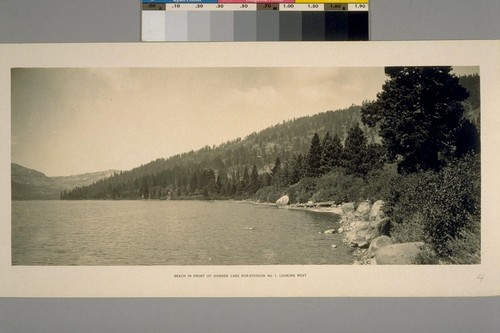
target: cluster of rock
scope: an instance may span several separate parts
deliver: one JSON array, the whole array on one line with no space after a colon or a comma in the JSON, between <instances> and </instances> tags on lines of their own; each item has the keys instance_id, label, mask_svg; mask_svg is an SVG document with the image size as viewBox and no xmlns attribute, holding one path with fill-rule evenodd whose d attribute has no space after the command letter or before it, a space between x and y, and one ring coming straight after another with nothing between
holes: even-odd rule
<instances>
[{"instance_id":1,"label":"cluster of rock","mask_svg":"<svg viewBox=\"0 0 500 333\"><path fill-rule=\"evenodd\" d=\"M344 203L338 206L333 202L327 202L315 203L311 201L305 204L296 204L290 205L288 195L284 195L275 202L278 207L297 208L306 208L321 211L330 211L341 215L341 227L337 229L329 229L323 232L326 234L340 233L344 234L344 243L351 247L355 248L354 254L358 259L353 264L377 264L381 265L392 264L413 264L416 256L424 244L422 242L402 243L395 244L390 236L391 224L390 219L386 217L382 209L384 203L381 199L371 204L367 201L361 202L356 208L354 202ZM331 248L337 248L333 244Z\"/></svg>"},{"instance_id":2,"label":"cluster of rock","mask_svg":"<svg viewBox=\"0 0 500 333\"><path fill-rule=\"evenodd\" d=\"M359 259L353 264L412 264L423 243L419 242L394 244L392 239L389 237L390 233L391 225L390 219L384 215L382 209L384 202L380 200L371 205L369 202L363 202L355 209L354 203L345 203L341 206L343 215L341 220L342 226L338 231L340 233L345 231L344 242L350 246L356 248L355 253Z\"/></svg>"}]
</instances>

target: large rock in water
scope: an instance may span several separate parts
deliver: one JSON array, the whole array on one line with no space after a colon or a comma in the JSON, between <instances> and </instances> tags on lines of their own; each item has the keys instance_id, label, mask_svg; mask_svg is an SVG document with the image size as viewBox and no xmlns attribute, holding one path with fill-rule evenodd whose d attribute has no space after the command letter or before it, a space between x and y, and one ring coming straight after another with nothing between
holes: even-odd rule
<instances>
[{"instance_id":1,"label":"large rock in water","mask_svg":"<svg viewBox=\"0 0 500 333\"><path fill-rule=\"evenodd\" d=\"M289 196L287 195L285 195L283 196L276 201L276 205L280 206L284 206L288 205L289 201Z\"/></svg>"},{"instance_id":2,"label":"large rock in water","mask_svg":"<svg viewBox=\"0 0 500 333\"><path fill-rule=\"evenodd\" d=\"M400 243L386 246L379 249L375 254L375 258L378 265L404 265L413 264L415 259L421 248L424 244L423 242L412 242L410 243Z\"/></svg>"},{"instance_id":3,"label":"large rock in water","mask_svg":"<svg viewBox=\"0 0 500 333\"><path fill-rule=\"evenodd\" d=\"M369 221L373 221L378 220L384 218L385 214L383 213L382 208L384 204L384 201L380 200L377 200L372 206L369 215Z\"/></svg>"},{"instance_id":4,"label":"large rock in water","mask_svg":"<svg viewBox=\"0 0 500 333\"><path fill-rule=\"evenodd\" d=\"M369 216L371 210L371 206L369 202L365 201L363 202L361 202L356 210L355 215L357 217L364 220L368 220L368 216Z\"/></svg>"}]
</instances>

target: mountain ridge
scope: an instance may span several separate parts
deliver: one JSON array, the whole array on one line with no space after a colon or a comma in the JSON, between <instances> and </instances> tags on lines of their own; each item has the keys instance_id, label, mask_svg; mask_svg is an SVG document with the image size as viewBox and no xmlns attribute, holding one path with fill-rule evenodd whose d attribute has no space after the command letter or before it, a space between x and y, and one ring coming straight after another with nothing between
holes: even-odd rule
<instances>
[{"instance_id":1,"label":"mountain ridge","mask_svg":"<svg viewBox=\"0 0 500 333\"><path fill-rule=\"evenodd\" d=\"M84 186L89 185L101 179L109 177L121 171L117 170L110 170L87 173L68 176L62 176L50 177L37 170L25 167L17 163L11 163L11 177L12 191L11 196L12 200L54 199L59 199L62 191L71 189L78 186Z\"/></svg>"}]
</instances>

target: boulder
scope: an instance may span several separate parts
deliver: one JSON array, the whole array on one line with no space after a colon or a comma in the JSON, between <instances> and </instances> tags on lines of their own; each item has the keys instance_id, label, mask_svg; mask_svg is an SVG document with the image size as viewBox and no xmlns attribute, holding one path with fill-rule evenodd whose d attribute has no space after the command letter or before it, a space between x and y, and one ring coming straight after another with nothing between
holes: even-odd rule
<instances>
[{"instance_id":1,"label":"boulder","mask_svg":"<svg viewBox=\"0 0 500 333\"><path fill-rule=\"evenodd\" d=\"M344 228L342 227L341 227L336 231L339 233L343 233L344 232Z\"/></svg>"},{"instance_id":2,"label":"boulder","mask_svg":"<svg viewBox=\"0 0 500 333\"><path fill-rule=\"evenodd\" d=\"M276 205L279 206L284 206L288 205L289 201L289 196L287 195L285 195L283 196L276 201Z\"/></svg>"},{"instance_id":3,"label":"boulder","mask_svg":"<svg viewBox=\"0 0 500 333\"><path fill-rule=\"evenodd\" d=\"M365 201L363 202L361 202L356 210L355 215L355 216L364 220L368 220L371 209L371 206L369 202Z\"/></svg>"},{"instance_id":4,"label":"boulder","mask_svg":"<svg viewBox=\"0 0 500 333\"><path fill-rule=\"evenodd\" d=\"M357 247L364 247L368 248L368 246L372 240L382 235L380 231L381 229L373 226L370 222L360 221L355 221L350 223L351 230L345 233L345 239L346 243L352 246Z\"/></svg>"},{"instance_id":5,"label":"boulder","mask_svg":"<svg viewBox=\"0 0 500 333\"><path fill-rule=\"evenodd\" d=\"M346 243L351 245L356 238L356 230L351 230L346 233L344 237Z\"/></svg>"},{"instance_id":6,"label":"boulder","mask_svg":"<svg viewBox=\"0 0 500 333\"><path fill-rule=\"evenodd\" d=\"M335 249L336 247L337 249L337 245L334 244L330 246Z\"/></svg>"},{"instance_id":7,"label":"boulder","mask_svg":"<svg viewBox=\"0 0 500 333\"><path fill-rule=\"evenodd\" d=\"M355 231L350 231L345 234L344 242L352 247L357 247L359 242L360 243L364 241L364 239L363 238L357 237Z\"/></svg>"},{"instance_id":8,"label":"boulder","mask_svg":"<svg viewBox=\"0 0 500 333\"><path fill-rule=\"evenodd\" d=\"M377 230L377 232L381 235L390 235L391 225L390 219L387 217L384 218L380 220L377 220L370 222L370 225Z\"/></svg>"},{"instance_id":9,"label":"boulder","mask_svg":"<svg viewBox=\"0 0 500 333\"><path fill-rule=\"evenodd\" d=\"M359 237L363 238L369 242L378 237L381 235L378 231L378 230L371 226L367 226L357 230L356 235Z\"/></svg>"},{"instance_id":10,"label":"boulder","mask_svg":"<svg viewBox=\"0 0 500 333\"><path fill-rule=\"evenodd\" d=\"M380 200L377 200L372 206L369 215L369 221L373 221L377 220L382 219L385 215L382 210L383 204L384 206L384 201Z\"/></svg>"},{"instance_id":11,"label":"boulder","mask_svg":"<svg viewBox=\"0 0 500 333\"><path fill-rule=\"evenodd\" d=\"M354 221L350 223L351 230L352 229L360 229L365 228L371 225L369 222L363 221Z\"/></svg>"},{"instance_id":12,"label":"boulder","mask_svg":"<svg viewBox=\"0 0 500 333\"><path fill-rule=\"evenodd\" d=\"M391 245L393 244L393 240L389 237L385 235L382 235L372 240L370 244L369 251L373 253L376 253L378 249L379 249L386 246Z\"/></svg>"},{"instance_id":13,"label":"boulder","mask_svg":"<svg viewBox=\"0 0 500 333\"><path fill-rule=\"evenodd\" d=\"M424 243L422 242L413 242L409 243L400 243L386 246L379 249L377 251L375 254L375 258L378 265L404 265L413 264L416 256L419 252Z\"/></svg>"},{"instance_id":14,"label":"boulder","mask_svg":"<svg viewBox=\"0 0 500 333\"><path fill-rule=\"evenodd\" d=\"M364 240L364 241L358 243L358 247L362 249L365 249L369 247L370 243L368 241Z\"/></svg>"},{"instance_id":15,"label":"boulder","mask_svg":"<svg viewBox=\"0 0 500 333\"><path fill-rule=\"evenodd\" d=\"M329 230L325 230L324 233L325 234L333 234L337 231L334 229L327 229Z\"/></svg>"},{"instance_id":16,"label":"boulder","mask_svg":"<svg viewBox=\"0 0 500 333\"><path fill-rule=\"evenodd\" d=\"M348 244L355 247L367 248L371 240L381 235L376 231L376 229L370 226L368 222L360 222L365 224L360 227L354 228L345 234L345 239Z\"/></svg>"},{"instance_id":17,"label":"boulder","mask_svg":"<svg viewBox=\"0 0 500 333\"><path fill-rule=\"evenodd\" d=\"M354 202L351 202L347 203L343 203L341 207L344 214L346 215L350 215L354 213Z\"/></svg>"}]
</instances>

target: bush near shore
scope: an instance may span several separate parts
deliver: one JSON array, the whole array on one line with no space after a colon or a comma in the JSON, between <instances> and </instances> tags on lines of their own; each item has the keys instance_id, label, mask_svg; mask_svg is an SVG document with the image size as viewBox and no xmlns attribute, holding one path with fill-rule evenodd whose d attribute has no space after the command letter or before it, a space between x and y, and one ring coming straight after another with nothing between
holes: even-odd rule
<instances>
[{"instance_id":1,"label":"bush near shore","mask_svg":"<svg viewBox=\"0 0 500 333\"><path fill-rule=\"evenodd\" d=\"M320 178L306 178L287 188L279 190L272 186L260 189L254 198L262 202L268 201L275 202L281 195L288 194L291 203L323 202L327 201L336 203L384 200L384 213L390 218L392 227L390 235L396 243L417 242L425 242L424 246L418 255L415 264L475 264L480 262L480 155L467 155L459 159L449 162L447 166L438 171L429 171L407 174L397 174L395 166L388 165L383 169L372 172L365 178L347 174L342 168L338 168Z\"/></svg>"}]
</instances>

